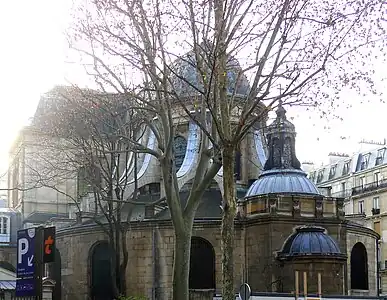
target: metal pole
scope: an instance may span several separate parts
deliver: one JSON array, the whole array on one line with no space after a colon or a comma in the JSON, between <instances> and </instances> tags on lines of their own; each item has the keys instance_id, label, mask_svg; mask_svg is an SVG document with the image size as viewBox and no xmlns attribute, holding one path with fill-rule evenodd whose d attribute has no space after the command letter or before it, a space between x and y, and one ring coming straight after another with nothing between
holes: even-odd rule
<instances>
[{"instance_id":1,"label":"metal pole","mask_svg":"<svg viewBox=\"0 0 387 300\"><path fill-rule=\"evenodd\" d=\"M298 300L299 296L299 272L297 271L295 271L295 299Z\"/></svg>"},{"instance_id":2,"label":"metal pole","mask_svg":"<svg viewBox=\"0 0 387 300\"><path fill-rule=\"evenodd\" d=\"M43 254L44 232L44 227L40 226L36 228L35 253L35 270L36 292L36 300L42 300L42 293L43 295L42 286L42 282L44 274L43 266L44 266L43 258Z\"/></svg>"}]
</instances>

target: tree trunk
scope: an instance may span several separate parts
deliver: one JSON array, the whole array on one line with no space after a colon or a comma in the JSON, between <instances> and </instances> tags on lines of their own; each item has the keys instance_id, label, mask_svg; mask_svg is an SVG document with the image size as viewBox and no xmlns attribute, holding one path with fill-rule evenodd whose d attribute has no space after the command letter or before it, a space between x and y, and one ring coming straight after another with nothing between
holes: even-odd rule
<instances>
[{"instance_id":1,"label":"tree trunk","mask_svg":"<svg viewBox=\"0 0 387 300\"><path fill-rule=\"evenodd\" d=\"M126 228L122 228L121 235L121 244L122 252L123 256L121 265L120 266L120 286L121 294L125 297L127 293L126 278L126 271L128 263L129 253L128 255L127 242L127 232Z\"/></svg>"},{"instance_id":2,"label":"tree trunk","mask_svg":"<svg viewBox=\"0 0 387 300\"><path fill-rule=\"evenodd\" d=\"M174 260L173 271L173 300L189 300L189 274L190 258L191 236L191 231L193 220L189 222L192 224L189 228L175 228Z\"/></svg>"},{"instance_id":3,"label":"tree trunk","mask_svg":"<svg viewBox=\"0 0 387 300\"><path fill-rule=\"evenodd\" d=\"M234 240L234 219L236 215L236 202L234 174L234 168L235 160L234 155L235 151L233 146L231 145L225 147L222 153L223 171L223 185L224 189L223 202L223 210L221 232L222 260L222 300L235 300L234 279L234 262L233 258Z\"/></svg>"}]
</instances>

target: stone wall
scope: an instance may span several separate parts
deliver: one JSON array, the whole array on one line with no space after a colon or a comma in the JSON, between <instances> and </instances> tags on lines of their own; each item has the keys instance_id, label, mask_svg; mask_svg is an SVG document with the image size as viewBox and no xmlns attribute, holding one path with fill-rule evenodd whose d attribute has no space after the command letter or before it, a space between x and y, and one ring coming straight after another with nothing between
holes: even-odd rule
<instances>
[{"instance_id":1,"label":"stone wall","mask_svg":"<svg viewBox=\"0 0 387 300\"><path fill-rule=\"evenodd\" d=\"M315 219L307 218L298 218L298 219L282 217L269 216L266 218L258 218L251 220L246 228L246 252L248 271L248 281L253 291L268 292L282 292L283 270L281 265L276 258L278 252L282 250L283 245L286 240L294 231L297 226L306 225L315 225L324 227L327 231L338 243L343 253L346 252L345 226L340 226L341 222L336 219L319 221Z\"/></svg>"},{"instance_id":2,"label":"stone wall","mask_svg":"<svg viewBox=\"0 0 387 300\"><path fill-rule=\"evenodd\" d=\"M320 258L314 259L310 258L303 260L285 262L282 271L282 275L286 280L283 281L283 292L288 293L295 293L295 271L298 271L299 293L303 295L304 287L304 272L306 272L307 278L307 294L318 294L318 273L321 273L321 290L323 295L342 295L345 290L343 273L344 271L344 261L326 260Z\"/></svg>"},{"instance_id":3,"label":"stone wall","mask_svg":"<svg viewBox=\"0 0 387 300\"><path fill-rule=\"evenodd\" d=\"M99 231L97 226L90 230L82 230L82 231L64 235L63 233L58 234L56 242L57 249L59 250L61 257L62 281L62 300L81 300L86 299L89 293L88 289L89 271L88 273L89 253L93 245L98 241L106 240L103 233Z\"/></svg>"},{"instance_id":4,"label":"stone wall","mask_svg":"<svg viewBox=\"0 0 387 300\"><path fill-rule=\"evenodd\" d=\"M236 292L241 283L248 282L253 291L266 292L290 292L285 290L294 285L293 271L286 276L283 266L276 258L277 252L281 250L285 241L293 232L295 227L308 224L318 225L327 229L328 233L338 242L344 253L350 254L350 250L356 242L360 241L366 245L368 253L370 293L376 295L376 276L375 237L370 229L350 229L347 236L347 224L336 219L320 221L309 218L301 218L295 219L291 217L270 216L262 218L251 219L243 223L236 223L234 268L235 272L235 284ZM160 300L169 299L172 286L172 276L174 245L174 234L171 224L167 222L154 223L145 221L133 224L127 235L127 244L129 256L129 262L126 273L128 295L141 295ZM89 254L95 242L106 240L104 234L95 227L58 231L57 246L61 254L62 262L62 292L64 300L76 299L87 299L89 292ZM216 290L221 291L221 262L222 258L221 247L220 221L205 221L195 224L192 236L204 238L213 246L215 254L215 272ZM323 273L322 282L323 286L330 286L329 276ZM344 280L343 289L347 290L347 280L344 274L339 281L340 285ZM331 274L334 268L327 268ZM344 263L344 269L349 267ZM343 270L340 276L347 271Z\"/></svg>"}]
</instances>

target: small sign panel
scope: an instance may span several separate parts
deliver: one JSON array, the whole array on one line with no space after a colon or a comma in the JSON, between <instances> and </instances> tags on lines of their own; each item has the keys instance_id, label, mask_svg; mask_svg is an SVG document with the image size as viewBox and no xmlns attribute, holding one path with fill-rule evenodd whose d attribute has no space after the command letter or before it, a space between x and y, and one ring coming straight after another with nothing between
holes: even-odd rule
<instances>
[{"instance_id":1,"label":"small sign panel","mask_svg":"<svg viewBox=\"0 0 387 300\"><path fill-rule=\"evenodd\" d=\"M55 227L46 227L48 228L44 228L44 236L43 255L43 262L46 263L54 262L55 258Z\"/></svg>"},{"instance_id":2,"label":"small sign panel","mask_svg":"<svg viewBox=\"0 0 387 300\"><path fill-rule=\"evenodd\" d=\"M16 292L16 297L26 297L35 295L35 284L34 280L35 264L35 247L36 229L34 228L19 230L17 234L17 269Z\"/></svg>"},{"instance_id":3,"label":"small sign panel","mask_svg":"<svg viewBox=\"0 0 387 300\"><path fill-rule=\"evenodd\" d=\"M29 228L31 229L26 229L18 231L17 236L17 278L23 278L33 276L35 270L34 266L35 244L35 238L36 232L35 228Z\"/></svg>"}]
</instances>

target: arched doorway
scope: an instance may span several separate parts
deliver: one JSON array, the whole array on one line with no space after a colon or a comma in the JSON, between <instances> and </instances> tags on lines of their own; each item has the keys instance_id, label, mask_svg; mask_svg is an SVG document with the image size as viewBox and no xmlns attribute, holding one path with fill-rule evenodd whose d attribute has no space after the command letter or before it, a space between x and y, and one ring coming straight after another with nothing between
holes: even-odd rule
<instances>
[{"instance_id":1,"label":"arched doorway","mask_svg":"<svg viewBox=\"0 0 387 300\"><path fill-rule=\"evenodd\" d=\"M61 300L61 255L58 249L55 249L55 251L54 262L50 263L47 264L48 272L48 277L54 280L55 281L55 285L53 293L53 300Z\"/></svg>"},{"instance_id":2,"label":"arched doorway","mask_svg":"<svg viewBox=\"0 0 387 300\"><path fill-rule=\"evenodd\" d=\"M90 255L90 292L92 300L109 300L113 299L113 285L111 273L111 262L112 252L108 242L104 241L105 242L99 242L93 246Z\"/></svg>"},{"instance_id":3,"label":"arched doorway","mask_svg":"<svg viewBox=\"0 0 387 300\"><path fill-rule=\"evenodd\" d=\"M350 262L351 266L351 289L364 290L368 290L368 271L367 252L365 247L363 243L357 242L352 249L351 254Z\"/></svg>"},{"instance_id":4,"label":"arched doorway","mask_svg":"<svg viewBox=\"0 0 387 300\"><path fill-rule=\"evenodd\" d=\"M216 286L215 281L215 255L214 250L210 242L202 238L198 237L192 237L191 242L190 270L189 279L189 289L215 289Z\"/></svg>"}]
</instances>

